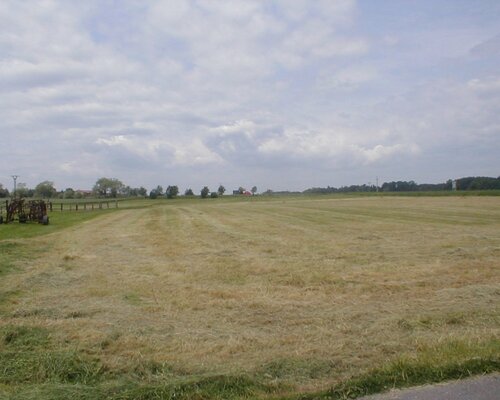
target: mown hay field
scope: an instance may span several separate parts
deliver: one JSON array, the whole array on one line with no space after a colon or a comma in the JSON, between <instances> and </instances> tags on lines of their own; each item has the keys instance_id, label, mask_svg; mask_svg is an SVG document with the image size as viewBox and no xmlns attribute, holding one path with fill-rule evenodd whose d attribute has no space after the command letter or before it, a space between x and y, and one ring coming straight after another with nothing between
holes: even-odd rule
<instances>
[{"instance_id":1,"label":"mown hay field","mask_svg":"<svg viewBox=\"0 0 500 400\"><path fill-rule=\"evenodd\" d=\"M152 202L152 206L107 212L38 237L8 239L17 227L0 225L0 398L55 398L77 394L82 398L129 398L120 388L126 387L137 398L211 398L274 398L304 393L319 393L333 386L395 362L453 363L484 359L498 368L500 317L500 197L373 197L343 198L321 196L306 198L275 198ZM245 388L225 394L224 377L241 377ZM171 388L158 397L139 393L141 386ZM212 377L218 382L205 391L199 382L209 382ZM64 214L53 214L51 221L65 218ZM173 384L185 391L175 396ZM192 383L197 390L186 389Z\"/></svg>"}]
</instances>

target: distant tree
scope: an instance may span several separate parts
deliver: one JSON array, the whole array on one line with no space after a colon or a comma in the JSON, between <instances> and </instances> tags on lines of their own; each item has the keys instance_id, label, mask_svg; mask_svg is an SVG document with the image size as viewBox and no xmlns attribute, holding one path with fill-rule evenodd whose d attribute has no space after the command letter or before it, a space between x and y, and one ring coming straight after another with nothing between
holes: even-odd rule
<instances>
[{"instance_id":1,"label":"distant tree","mask_svg":"<svg viewBox=\"0 0 500 400\"><path fill-rule=\"evenodd\" d=\"M211 198L218 198L219 196L217 192L211 192L210 195Z\"/></svg>"},{"instance_id":2,"label":"distant tree","mask_svg":"<svg viewBox=\"0 0 500 400\"><path fill-rule=\"evenodd\" d=\"M383 190L381 191L390 192L399 192L414 191L418 190L418 185L413 181L396 181L398 182L392 181L394 182L384 182L381 188Z\"/></svg>"},{"instance_id":3,"label":"distant tree","mask_svg":"<svg viewBox=\"0 0 500 400\"><path fill-rule=\"evenodd\" d=\"M120 192L123 196L128 197L130 197L132 194L133 190L129 185L125 185L121 188Z\"/></svg>"},{"instance_id":4,"label":"distant tree","mask_svg":"<svg viewBox=\"0 0 500 400\"><path fill-rule=\"evenodd\" d=\"M54 197L57 193L57 191L54 186L54 183L50 181L44 181L40 183L35 187L35 196L45 198L50 198Z\"/></svg>"},{"instance_id":5,"label":"distant tree","mask_svg":"<svg viewBox=\"0 0 500 400\"><path fill-rule=\"evenodd\" d=\"M457 190L481 190L500 189L500 177L496 178L490 177L464 177L466 178L461 178L457 180Z\"/></svg>"},{"instance_id":6,"label":"distant tree","mask_svg":"<svg viewBox=\"0 0 500 400\"><path fill-rule=\"evenodd\" d=\"M245 194L243 193L247 190L243 187L241 185L238 189L239 194Z\"/></svg>"},{"instance_id":7,"label":"distant tree","mask_svg":"<svg viewBox=\"0 0 500 400\"><path fill-rule=\"evenodd\" d=\"M63 193L63 198L68 199L74 199L75 197L75 191L71 188L66 188L64 192Z\"/></svg>"},{"instance_id":8,"label":"distant tree","mask_svg":"<svg viewBox=\"0 0 500 400\"><path fill-rule=\"evenodd\" d=\"M223 196L224 192L226 191L225 187L221 184L218 189L217 191L218 195Z\"/></svg>"},{"instance_id":9,"label":"distant tree","mask_svg":"<svg viewBox=\"0 0 500 400\"><path fill-rule=\"evenodd\" d=\"M257 191L257 187L255 186L253 186L251 190L253 196L254 195L255 195Z\"/></svg>"},{"instance_id":10,"label":"distant tree","mask_svg":"<svg viewBox=\"0 0 500 400\"><path fill-rule=\"evenodd\" d=\"M413 181L400 181L384 182L379 188L382 192L409 192L418 191L422 192L431 191L448 191L453 189L453 181L449 178L446 182L427 184L418 184ZM463 177L456 180L456 190L477 190L500 189L500 177ZM331 187L322 188L314 187L303 191L303 193L317 193L321 194L334 193L359 192L377 192L377 186L370 184L363 184L357 185L343 186L339 188Z\"/></svg>"},{"instance_id":11,"label":"distant tree","mask_svg":"<svg viewBox=\"0 0 500 400\"><path fill-rule=\"evenodd\" d=\"M119 180L115 178L107 178L103 177L103 178L98 179L96 183L93 188L93 193L99 197L116 197L123 192L125 187L123 183Z\"/></svg>"},{"instance_id":12,"label":"distant tree","mask_svg":"<svg viewBox=\"0 0 500 400\"><path fill-rule=\"evenodd\" d=\"M22 183L17 183L16 192L12 194L18 197L33 197L34 195L35 190L27 187L27 185L28 184L20 182Z\"/></svg>"},{"instance_id":13,"label":"distant tree","mask_svg":"<svg viewBox=\"0 0 500 400\"><path fill-rule=\"evenodd\" d=\"M122 192L126 195L132 197L146 197L147 195L147 191L144 187L136 188L132 188L128 187Z\"/></svg>"},{"instance_id":14,"label":"distant tree","mask_svg":"<svg viewBox=\"0 0 500 400\"><path fill-rule=\"evenodd\" d=\"M175 186L171 186L169 185L166 190L165 193L167 197L167 198L171 199L176 197L178 195L179 191L178 186L174 185Z\"/></svg>"},{"instance_id":15,"label":"distant tree","mask_svg":"<svg viewBox=\"0 0 500 400\"><path fill-rule=\"evenodd\" d=\"M0 184L0 198L5 198L9 196L9 191L5 188L4 188L2 184Z\"/></svg>"},{"instance_id":16,"label":"distant tree","mask_svg":"<svg viewBox=\"0 0 500 400\"><path fill-rule=\"evenodd\" d=\"M156 188L151 190L150 193L149 197L152 199L155 199L159 197L163 196L163 187L160 185L159 184Z\"/></svg>"},{"instance_id":17,"label":"distant tree","mask_svg":"<svg viewBox=\"0 0 500 400\"><path fill-rule=\"evenodd\" d=\"M210 192L209 188L207 186L203 187L203 188L200 193L201 193L201 198L207 198Z\"/></svg>"},{"instance_id":18,"label":"distant tree","mask_svg":"<svg viewBox=\"0 0 500 400\"><path fill-rule=\"evenodd\" d=\"M184 196L194 196L193 190L191 188L187 188L189 189L186 189L184 194L186 195Z\"/></svg>"}]
</instances>

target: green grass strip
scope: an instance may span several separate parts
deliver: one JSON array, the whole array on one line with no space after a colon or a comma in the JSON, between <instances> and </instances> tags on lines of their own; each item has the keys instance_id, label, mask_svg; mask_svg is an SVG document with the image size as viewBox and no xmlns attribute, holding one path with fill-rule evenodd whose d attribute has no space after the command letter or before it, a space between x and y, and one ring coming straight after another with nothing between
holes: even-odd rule
<instances>
[{"instance_id":1,"label":"green grass strip","mask_svg":"<svg viewBox=\"0 0 500 400\"><path fill-rule=\"evenodd\" d=\"M352 399L372 394L384 392L394 388L403 388L464 378L476 375L500 371L500 341L494 338L488 341L480 342L451 341L432 347L426 347L420 350L416 358L403 357L379 368L375 368L359 376L340 383L326 391L320 393L291 397L298 400Z\"/></svg>"}]
</instances>

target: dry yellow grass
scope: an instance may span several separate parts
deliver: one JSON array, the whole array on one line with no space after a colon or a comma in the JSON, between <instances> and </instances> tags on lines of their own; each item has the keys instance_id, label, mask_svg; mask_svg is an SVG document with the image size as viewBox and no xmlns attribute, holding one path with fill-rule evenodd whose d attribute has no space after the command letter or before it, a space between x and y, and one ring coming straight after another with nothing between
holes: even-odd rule
<instances>
[{"instance_id":1,"label":"dry yellow grass","mask_svg":"<svg viewBox=\"0 0 500 400\"><path fill-rule=\"evenodd\" d=\"M167 203L157 207L119 211L42 238L27 239L36 247L49 249L33 261L25 261L21 272L3 276L0 286L21 292L11 303L2 324L33 324L51 328L61 340L69 340L92 354L98 354L111 369L127 369L145 360L163 361L182 371L229 373L267 373L275 368L282 368L281 378L311 389L320 387L403 354L412 354L418 347L451 338L468 339L499 337L500 257L500 197L402 198L387 197L347 199L293 199L233 202L211 201Z\"/></svg>"}]
</instances>

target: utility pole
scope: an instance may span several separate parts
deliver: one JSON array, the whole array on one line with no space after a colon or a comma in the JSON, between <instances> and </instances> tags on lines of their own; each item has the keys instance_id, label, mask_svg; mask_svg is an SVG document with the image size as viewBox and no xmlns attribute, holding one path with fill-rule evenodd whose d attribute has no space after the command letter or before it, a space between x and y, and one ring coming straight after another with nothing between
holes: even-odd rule
<instances>
[{"instance_id":1,"label":"utility pole","mask_svg":"<svg viewBox=\"0 0 500 400\"><path fill-rule=\"evenodd\" d=\"M17 188L17 178L20 176L16 175L12 175L12 176L14 183L14 192L13 197L15 197Z\"/></svg>"},{"instance_id":2,"label":"utility pole","mask_svg":"<svg viewBox=\"0 0 500 400\"><path fill-rule=\"evenodd\" d=\"M379 187L378 176L376 178L376 192L380 191L379 190Z\"/></svg>"}]
</instances>

